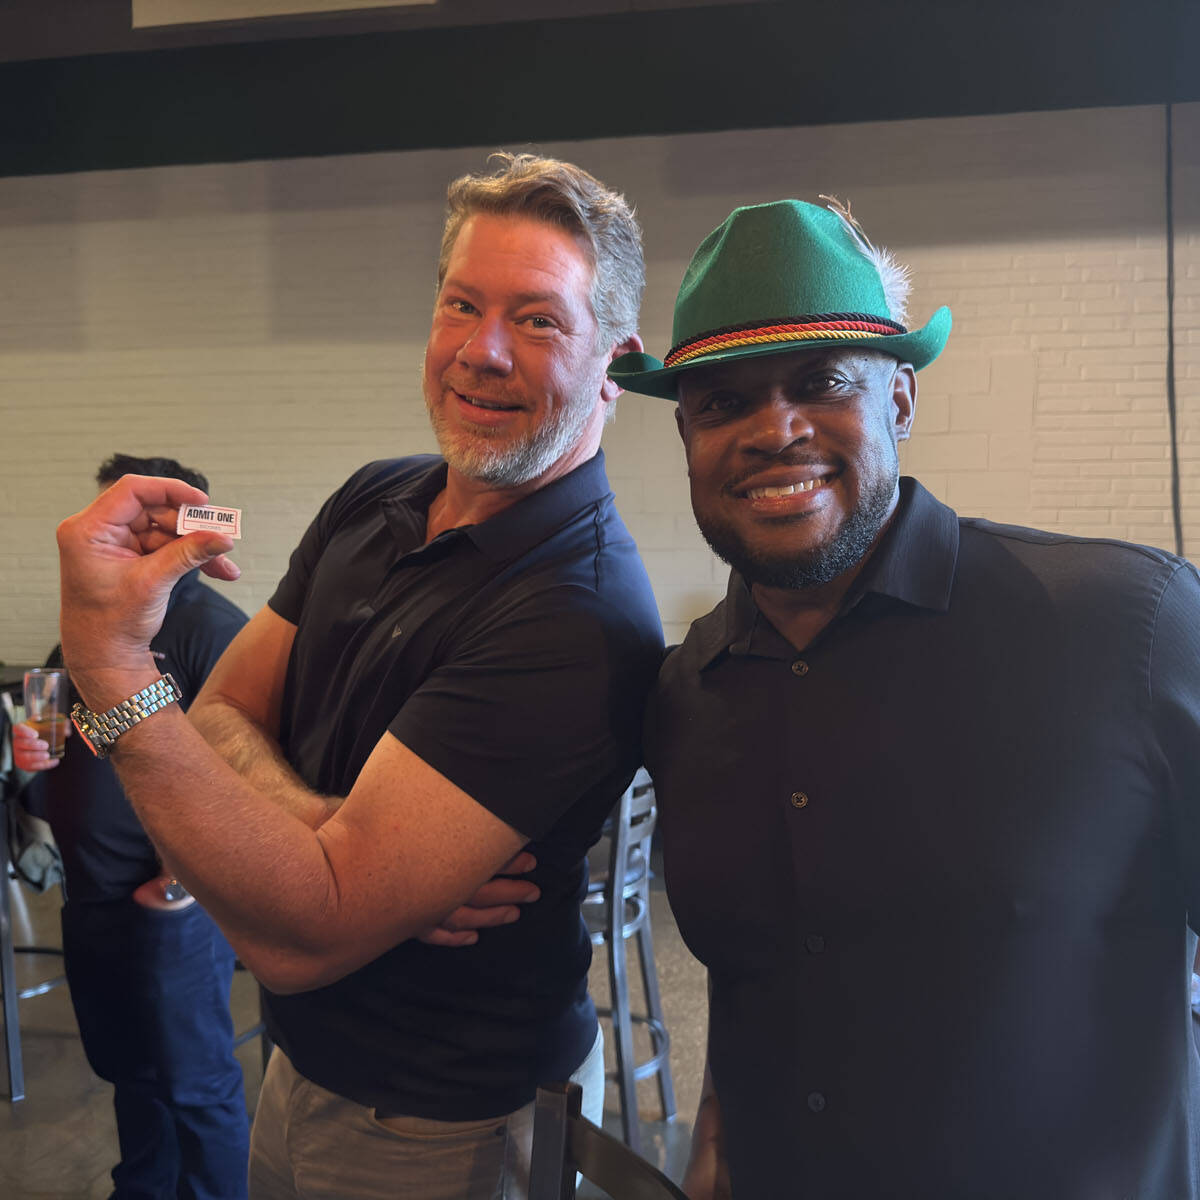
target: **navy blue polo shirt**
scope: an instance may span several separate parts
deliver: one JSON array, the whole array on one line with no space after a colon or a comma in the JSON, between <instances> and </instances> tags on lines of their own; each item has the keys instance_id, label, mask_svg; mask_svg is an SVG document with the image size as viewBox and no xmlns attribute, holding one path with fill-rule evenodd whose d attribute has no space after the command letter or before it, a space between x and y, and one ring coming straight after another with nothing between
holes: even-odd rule
<instances>
[{"instance_id":1,"label":"navy blue polo shirt","mask_svg":"<svg viewBox=\"0 0 1200 1200\"><path fill-rule=\"evenodd\" d=\"M585 986L591 947L577 907L586 883L585 852L640 761L641 712L663 652L661 624L635 544L616 513L600 455L481 524L448 530L425 545L427 508L446 483L446 463L429 456L373 463L359 471L325 504L300 543L269 605L297 628L282 701L281 742L286 758L309 786L322 793L347 795L373 747L387 731L482 805L530 838L539 865L530 877L544 893L512 926L486 931L474 947L446 950L410 940L331 986L294 996L265 995L270 1031L303 1075L340 1095L390 1112L446 1120L468 1120L506 1114L532 1099L538 1082L568 1077L592 1046L597 1020Z\"/></svg>"},{"instance_id":2,"label":"navy blue polo shirt","mask_svg":"<svg viewBox=\"0 0 1200 1200\"><path fill-rule=\"evenodd\" d=\"M835 620L799 652L760 614L740 577L666 662L648 716L647 756L660 802L668 892L684 938L712 977L710 1053L737 1197L920 1197L924 1200L1082 1200L1197 1197L1200 1082L1187 990L1200 907L1200 591L1195 567L1162 551L962 519L906 478L897 515Z\"/></svg>"}]
</instances>

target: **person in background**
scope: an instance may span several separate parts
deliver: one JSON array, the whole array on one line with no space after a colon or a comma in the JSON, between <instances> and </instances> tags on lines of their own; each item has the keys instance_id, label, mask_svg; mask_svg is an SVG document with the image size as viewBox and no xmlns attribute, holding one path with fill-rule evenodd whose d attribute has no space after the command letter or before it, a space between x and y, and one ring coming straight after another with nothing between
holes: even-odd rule
<instances>
[{"instance_id":1,"label":"person in background","mask_svg":"<svg viewBox=\"0 0 1200 1200\"><path fill-rule=\"evenodd\" d=\"M264 986L264 1010L277 1047L264 1080L252 1136L251 1191L255 1197L475 1199L524 1195L537 1084L580 1077L593 1114L602 1103L604 1076L598 1022L586 988L591 945L580 915L588 847L640 762L641 709L661 661L662 631L647 576L609 490L599 439L620 389L605 377L613 357L642 346L635 330L644 276L639 228L625 200L575 165L528 155L501 156L494 173L452 183L424 369L424 397L442 454L376 461L356 472L315 516L274 596L235 639L186 719L147 652L172 578L198 564L223 580L237 577L221 534L174 535L176 510L204 495L174 480L130 479L60 526L64 654L89 712L76 714L87 731L103 710L129 711L145 693L169 702L105 745L142 822ZM106 543L135 550L124 558L105 553ZM504 893L527 903L494 904Z\"/></svg>"},{"instance_id":2,"label":"person in background","mask_svg":"<svg viewBox=\"0 0 1200 1200\"><path fill-rule=\"evenodd\" d=\"M667 890L684 939L710 971L708 1074L685 1187L693 1199L920 1197L924 1200L1186 1200L1200 1196L1200 1059L1193 1044L1187 985L1200 913L1200 581L1195 566L1163 550L962 518L898 470L898 447L914 426L918 373L942 352L951 324L943 308L922 329L906 327L906 272L869 241L846 207L786 201L737 209L696 251L678 295L672 351L661 361L636 353L615 362L610 375L625 388L676 401L696 520L709 544L732 568L726 597L666 660L647 714L647 756L660 806Z\"/></svg>"},{"instance_id":3,"label":"person in background","mask_svg":"<svg viewBox=\"0 0 1200 1200\"><path fill-rule=\"evenodd\" d=\"M22 793L22 804L48 820L63 858L66 900L61 914L65 968L84 1049L92 1069L112 1086L121 1161L112 1169L114 1196L235 1200L245 1195L249 1133L241 1068L234 1055L229 1000L235 953L208 914L162 866L154 846L139 822L110 763L95 757L77 736L68 738L62 760L55 759L30 725L19 724L13 730L14 764L35 775ZM185 709L196 696L216 661L248 619L234 603L201 582L192 569L171 587L162 626L148 646L155 663L178 681ZM170 458L116 454L101 464L95 480L104 490L128 474L170 477L207 491L206 477ZM63 665L57 646L46 665Z\"/></svg>"}]
</instances>

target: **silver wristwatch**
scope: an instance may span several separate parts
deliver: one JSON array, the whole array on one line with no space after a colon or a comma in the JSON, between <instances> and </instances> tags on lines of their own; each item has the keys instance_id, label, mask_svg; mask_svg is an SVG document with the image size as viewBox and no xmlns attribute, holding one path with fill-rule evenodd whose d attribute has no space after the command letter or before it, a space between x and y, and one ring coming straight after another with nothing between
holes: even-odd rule
<instances>
[{"instance_id":1,"label":"silver wristwatch","mask_svg":"<svg viewBox=\"0 0 1200 1200\"><path fill-rule=\"evenodd\" d=\"M182 700L181 691L171 675L167 672L150 685L99 715L76 702L70 713L72 722L90 749L99 758L107 758L118 738L138 723L167 705Z\"/></svg>"}]
</instances>

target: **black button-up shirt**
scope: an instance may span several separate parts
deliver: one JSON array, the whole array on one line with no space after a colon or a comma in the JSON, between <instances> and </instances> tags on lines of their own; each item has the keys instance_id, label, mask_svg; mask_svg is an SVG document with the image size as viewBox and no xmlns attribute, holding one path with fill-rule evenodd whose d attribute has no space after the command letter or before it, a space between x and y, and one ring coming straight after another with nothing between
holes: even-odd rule
<instances>
[{"instance_id":1,"label":"black button-up shirt","mask_svg":"<svg viewBox=\"0 0 1200 1200\"><path fill-rule=\"evenodd\" d=\"M649 715L647 756L661 805L668 892L684 938L712 975L710 1053L737 1196L1088 1200L1197 1197L1200 1071L1192 1041L1187 984L1200 908L1200 587L1194 567L1162 551L960 519L911 480L904 480L898 514L837 616L801 654L760 614L740 577L665 664Z\"/></svg>"}]
</instances>

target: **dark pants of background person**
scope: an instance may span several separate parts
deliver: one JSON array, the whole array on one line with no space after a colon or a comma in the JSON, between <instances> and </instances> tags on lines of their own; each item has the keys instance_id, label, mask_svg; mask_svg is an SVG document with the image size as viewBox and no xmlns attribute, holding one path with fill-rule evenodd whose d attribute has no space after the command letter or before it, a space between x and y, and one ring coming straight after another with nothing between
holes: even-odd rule
<instances>
[{"instance_id":1,"label":"dark pants of background person","mask_svg":"<svg viewBox=\"0 0 1200 1200\"><path fill-rule=\"evenodd\" d=\"M113 1083L121 1162L111 1171L118 1200L218 1200L238 1200L247 1194L248 1127L241 1069L233 1053L229 1000L235 953L198 903L177 911L152 910L127 899L102 903L67 903L62 914L65 965L82 1041L90 1066L102 1078Z\"/></svg>"}]
</instances>

